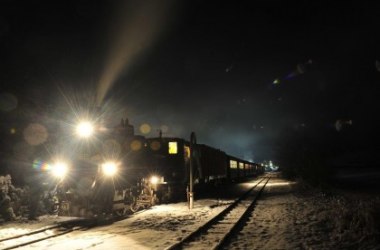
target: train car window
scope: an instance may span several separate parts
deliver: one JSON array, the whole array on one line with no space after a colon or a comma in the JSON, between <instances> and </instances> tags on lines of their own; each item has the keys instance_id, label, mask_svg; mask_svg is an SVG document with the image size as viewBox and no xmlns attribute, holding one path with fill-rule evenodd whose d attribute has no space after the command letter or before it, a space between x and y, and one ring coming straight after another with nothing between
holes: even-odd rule
<instances>
[{"instance_id":1,"label":"train car window","mask_svg":"<svg viewBox=\"0 0 380 250\"><path fill-rule=\"evenodd\" d=\"M189 159L190 159L190 147L188 146L184 146L184 155L186 160Z\"/></svg>"},{"instance_id":2,"label":"train car window","mask_svg":"<svg viewBox=\"0 0 380 250\"><path fill-rule=\"evenodd\" d=\"M237 161L231 160L230 161L230 168L233 169L237 169Z\"/></svg>"},{"instance_id":3,"label":"train car window","mask_svg":"<svg viewBox=\"0 0 380 250\"><path fill-rule=\"evenodd\" d=\"M244 163L240 162L239 165L239 169L244 169Z\"/></svg>"},{"instance_id":4,"label":"train car window","mask_svg":"<svg viewBox=\"0 0 380 250\"><path fill-rule=\"evenodd\" d=\"M177 142L169 142L168 145L169 150L168 151L169 154L177 154L178 152L178 147Z\"/></svg>"}]
</instances>

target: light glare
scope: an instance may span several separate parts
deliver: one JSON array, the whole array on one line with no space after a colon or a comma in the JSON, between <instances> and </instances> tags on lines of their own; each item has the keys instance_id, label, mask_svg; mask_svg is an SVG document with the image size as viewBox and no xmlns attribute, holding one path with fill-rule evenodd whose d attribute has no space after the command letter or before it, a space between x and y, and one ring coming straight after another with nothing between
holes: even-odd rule
<instances>
[{"instance_id":1,"label":"light glare","mask_svg":"<svg viewBox=\"0 0 380 250\"><path fill-rule=\"evenodd\" d=\"M64 178L66 174L68 171L68 167L66 163L62 162L56 162L52 167L52 173L55 177L60 178Z\"/></svg>"},{"instance_id":2,"label":"light glare","mask_svg":"<svg viewBox=\"0 0 380 250\"><path fill-rule=\"evenodd\" d=\"M76 131L79 136L82 137L86 138L90 137L93 133L94 132L94 128L92 124L89 122L80 122L77 127Z\"/></svg>"},{"instance_id":3,"label":"light glare","mask_svg":"<svg viewBox=\"0 0 380 250\"><path fill-rule=\"evenodd\" d=\"M151 184L157 184L159 182L159 178L156 176L152 176L150 179Z\"/></svg>"},{"instance_id":4,"label":"light glare","mask_svg":"<svg viewBox=\"0 0 380 250\"><path fill-rule=\"evenodd\" d=\"M117 164L114 162L107 162L103 164L102 167L103 174L107 176L114 176L116 174L117 170Z\"/></svg>"}]
</instances>

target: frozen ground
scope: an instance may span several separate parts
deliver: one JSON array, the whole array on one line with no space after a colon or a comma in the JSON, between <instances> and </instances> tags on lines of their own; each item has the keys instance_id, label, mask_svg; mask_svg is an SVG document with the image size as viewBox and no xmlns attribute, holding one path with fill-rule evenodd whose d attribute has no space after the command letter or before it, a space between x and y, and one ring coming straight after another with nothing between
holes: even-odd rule
<instances>
[{"instance_id":1,"label":"frozen ground","mask_svg":"<svg viewBox=\"0 0 380 250\"><path fill-rule=\"evenodd\" d=\"M275 176L270 182L247 225L237 238L233 239L229 249L380 249L380 245L374 240L374 231L366 227L365 218L361 218L362 214L348 209L351 205L353 210L357 207L343 198L328 196L321 193L305 193L296 191L297 184ZM195 201L195 208L190 212L185 203L179 203L156 206L149 210L135 214L125 220L109 225L93 228L86 231L78 231L18 249L88 249L92 250L109 249L164 249L186 235L223 209L231 200L204 199ZM6 224L0 229L0 238L28 231L55 221L59 218L49 217L42 217L40 222L32 223L27 222ZM373 220L369 212L363 215L368 220ZM7 247L0 242L0 249ZM253 184L245 184L247 188ZM366 205L365 201L359 202Z\"/></svg>"}]
</instances>

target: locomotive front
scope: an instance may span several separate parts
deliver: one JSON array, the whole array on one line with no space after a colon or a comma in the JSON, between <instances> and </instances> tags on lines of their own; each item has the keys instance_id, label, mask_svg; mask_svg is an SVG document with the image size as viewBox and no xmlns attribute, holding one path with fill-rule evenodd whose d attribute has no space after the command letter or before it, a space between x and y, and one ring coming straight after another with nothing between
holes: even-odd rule
<instances>
[{"instance_id":1,"label":"locomotive front","mask_svg":"<svg viewBox=\"0 0 380 250\"><path fill-rule=\"evenodd\" d=\"M145 137L134 135L133 126L129 125L128 120L122 120L118 126L111 128L100 127L96 128L90 126L91 122L81 123L77 128L77 134L83 137L86 141L71 159L71 164L66 164L60 163L55 165L57 171L52 171L59 179L56 190L56 195L59 201L59 214L64 215L87 217L115 214L122 215L130 211L134 211L154 205L156 201L157 186L162 183L161 179L151 173L151 158L146 146ZM97 131L96 140L90 142L91 133Z\"/></svg>"}]
</instances>

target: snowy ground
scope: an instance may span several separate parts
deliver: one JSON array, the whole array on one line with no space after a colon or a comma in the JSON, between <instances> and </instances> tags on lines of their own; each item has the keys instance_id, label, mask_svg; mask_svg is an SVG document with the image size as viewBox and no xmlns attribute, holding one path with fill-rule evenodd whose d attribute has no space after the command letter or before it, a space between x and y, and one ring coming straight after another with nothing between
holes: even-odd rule
<instances>
[{"instance_id":1,"label":"snowy ground","mask_svg":"<svg viewBox=\"0 0 380 250\"><path fill-rule=\"evenodd\" d=\"M250 221L237 238L233 239L229 249L358 249L380 249L380 245L368 238L348 238L338 216L339 210L333 208L338 205L336 200L319 195L303 195L295 191L296 184L276 177L271 179L267 188L255 209ZM194 209L190 212L186 203L179 203L156 206L149 210L135 214L124 220L108 225L98 227L83 231L78 231L18 249L88 249L92 250L109 249L164 249L182 238L222 210L231 200L202 199L196 201ZM40 222L32 223L24 222L5 224L0 230L0 238L28 231L55 221L59 218L49 217L42 217ZM253 183L243 185L248 189ZM0 249L7 247L0 242Z\"/></svg>"}]
</instances>

